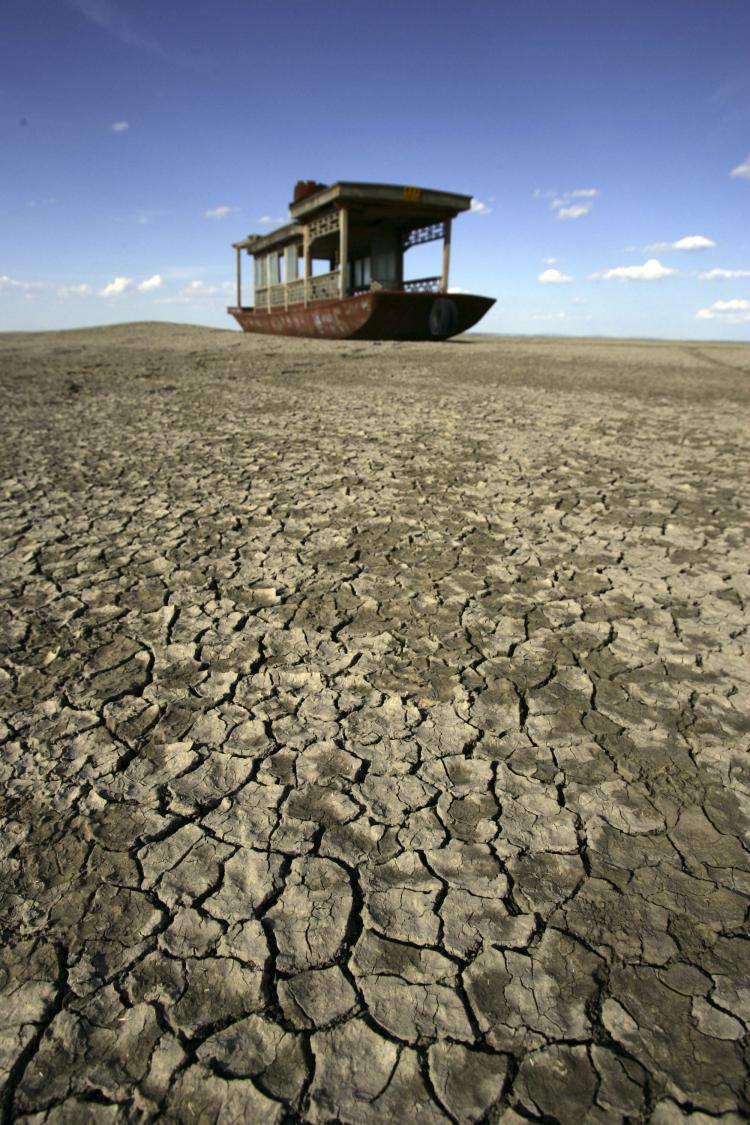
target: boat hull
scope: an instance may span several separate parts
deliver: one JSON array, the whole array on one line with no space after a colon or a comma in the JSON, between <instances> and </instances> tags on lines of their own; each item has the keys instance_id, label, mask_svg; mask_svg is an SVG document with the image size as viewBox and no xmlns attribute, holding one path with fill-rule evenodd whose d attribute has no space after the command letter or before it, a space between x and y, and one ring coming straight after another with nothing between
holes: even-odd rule
<instances>
[{"instance_id":1,"label":"boat hull","mask_svg":"<svg viewBox=\"0 0 750 1125\"><path fill-rule=\"evenodd\" d=\"M230 307L227 311L234 316L244 331L264 334L339 339L397 340L441 340L465 332L476 324L494 303L494 299L470 294L441 294L388 290L376 290L340 299L314 301L306 306L297 304L285 309L280 307L262 308Z\"/></svg>"}]
</instances>

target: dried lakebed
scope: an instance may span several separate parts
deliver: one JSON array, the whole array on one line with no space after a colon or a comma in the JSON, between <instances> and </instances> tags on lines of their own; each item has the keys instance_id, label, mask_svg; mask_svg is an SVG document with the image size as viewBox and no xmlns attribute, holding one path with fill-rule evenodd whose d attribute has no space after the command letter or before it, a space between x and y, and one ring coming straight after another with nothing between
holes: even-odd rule
<instances>
[{"instance_id":1,"label":"dried lakebed","mask_svg":"<svg viewBox=\"0 0 750 1125\"><path fill-rule=\"evenodd\" d=\"M0 1049L7 1122L494 1122L742 1121L747 1113L750 952L746 920L750 892L747 619L750 346L471 338L440 346L282 341L189 327L134 325L78 332L0 337L3 694L0 861Z\"/></svg>"}]
</instances>

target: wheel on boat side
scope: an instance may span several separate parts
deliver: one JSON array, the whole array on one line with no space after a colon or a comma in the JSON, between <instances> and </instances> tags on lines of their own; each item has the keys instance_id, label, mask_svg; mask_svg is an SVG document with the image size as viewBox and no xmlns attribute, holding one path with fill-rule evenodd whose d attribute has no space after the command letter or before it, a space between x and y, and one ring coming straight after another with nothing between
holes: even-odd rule
<instances>
[{"instance_id":1,"label":"wheel on boat side","mask_svg":"<svg viewBox=\"0 0 750 1125\"><path fill-rule=\"evenodd\" d=\"M432 339L443 339L455 333L458 326L458 312L455 302L449 298L439 297L433 302L429 315L429 329Z\"/></svg>"}]
</instances>

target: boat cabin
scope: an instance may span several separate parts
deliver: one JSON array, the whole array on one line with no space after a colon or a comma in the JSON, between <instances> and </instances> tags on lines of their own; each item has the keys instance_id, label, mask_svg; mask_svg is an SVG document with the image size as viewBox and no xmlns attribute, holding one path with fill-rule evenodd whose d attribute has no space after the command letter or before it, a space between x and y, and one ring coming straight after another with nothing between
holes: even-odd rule
<instances>
[{"instance_id":1,"label":"boat cabin","mask_svg":"<svg viewBox=\"0 0 750 1125\"><path fill-rule=\"evenodd\" d=\"M344 298L375 290L408 292L445 293L448 287L452 218L471 207L471 196L415 187L364 183L338 182L330 186L309 181L299 181L289 208L291 222L267 234L253 234L233 244L237 255L237 312L251 308L242 304L242 252L254 258L254 311L278 311L295 306ZM443 241L442 268L440 276L415 278L405 277L409 248L435 240Z\"/></svg>"}]
</instances>

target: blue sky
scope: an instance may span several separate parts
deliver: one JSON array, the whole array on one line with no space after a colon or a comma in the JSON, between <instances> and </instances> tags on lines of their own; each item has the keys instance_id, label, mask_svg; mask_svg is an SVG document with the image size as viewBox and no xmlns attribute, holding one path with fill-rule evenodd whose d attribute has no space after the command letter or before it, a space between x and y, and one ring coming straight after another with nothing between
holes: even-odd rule
<instances>
[{"instance_id":1,"label":"blue sky","mask_svg":"<svg viewBox=\"0 0 750 1125\"><path fill-rule=\"evenodd\" d=\"M455 224L451 284L498 299L480 327L484 331L750 340L750 3L746 0L592 0L497 2L486 0L317 0L225 0L217 4L153 0L9 0L0 43L0 131L3 173L0 197L0 331L161 319L233 327L224 307L233 302L234 255L229 243L283 221L296 179L383 181L471 193L476 205ZM424 276L416 256L408 273Z\"/></svg>"}]
</instances>

